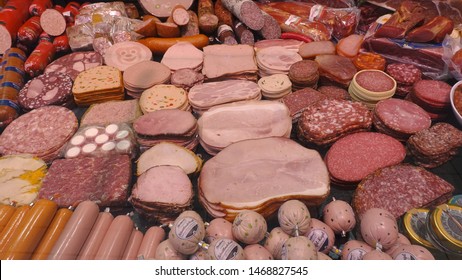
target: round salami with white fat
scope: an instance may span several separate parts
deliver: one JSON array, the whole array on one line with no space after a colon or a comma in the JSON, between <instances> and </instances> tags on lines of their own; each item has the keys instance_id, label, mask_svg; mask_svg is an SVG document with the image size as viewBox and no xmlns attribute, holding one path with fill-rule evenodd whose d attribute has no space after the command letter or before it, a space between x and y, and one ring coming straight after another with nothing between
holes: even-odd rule
<instances>
[{"instance_id":1,"label":"round salami with white fat","mask_svg":"<svg viewBox=\"0 0 462 280\"><path fill-rule=\"evenodd\" d=\"M283 247L281 256L282 260L318 260L316 247L310 239L304 236L299 236L297 237L291 237L285 242Z\"/></svg>"},{"instance_id":2,"label":"round salami with white fat","mask_svg":"<svg viewBox=\"0 0 462 280\"><path fill-rule=\"evenodd\" d=\"M273 257L269 251L264 247L258 244L251 244L253 245L249 245L244 248L244 255L246 260L273 260Z\"/></svg>"},{"instance_id":3,"label":"round salami with white fat","mask_svg":"<svg viewBox=\"0 0 462 280\"><path fill-rule=\"evenodd\" d=\"M223 238L232 239L233 241L234 237L232 231L232 223L222 218L217 218L212 220L206 228L206 234L204 240L209 244L214 240L218 238Z\"/></svg>"},{"instance_id":4,"label":"round salami with white fat","mask_svg":"<svg viewBox=\"0 0 462 280\"><path fill-rule=\"evenodd\" d=\"M434 257L429 250L422 246L418 245L402 245L395 250L392 256L393 260L432 260L436 259Z\"/></svg>"},{"instance_id":5,"label":"round salami with white fat","mask_svg":"<svg viewBox=\"0 0 462 280\"><path fill-rule=\"evenodd\" d=\"M103 65L103 57L97 52L90 51L88 52L74 52L61 57L55 60L51 63L45 68L44 73L57 72L63 73L69 75L73 81L75 80L79 73L92 68Z\"/></svg>"},{"instance_id":6,"label":"round salami with white fat","mask_svg":"<svg viewBox=\"0 0 462 280\"><path fill-rule=\"evenodd\" d=\"M355 240L351 240L347 242L346 242L343 247L341 253L341 259L344 260L362 260L365 254L373 250L372 246L371 248L367 243L361 241Z\"/></svg>"},{"instance_id":7,"label":"round salami with white fat","mask_svg":"<svg viewBox=\"0 0 462 280\"><path fill-rule=\"evenodd\" d=\"M241 246L236 242L234 240L222 238L215 239L209 246L208 253L212 260L241 260L245 259L243 250Z\"/></svg>"},{"instance_id":8,"label":"round salami with white fat","mask_svg":"<svg viewBox=\"0 0 462 280\"><path fill-rule=\"evenodd\" d=\"M360 132L345 136L334 143L327 153L325 159L332 181L344 185L353 185L358 183L368 175L376 170L380 168L397 164L403 161L406 155L405 147L397 140L385 134L372 132Z\"/></svg>"},{"instance_id":9,"label":"round salami with white fat","mask_svg":"<svg viewBox=\"0 0 462 280\"><path fill-rule=\"evenodd\" d=\"M340 200L334 200L326 205L323 210L323 220L336 234L340 234L344 236L354 228L356 224L355 214L351 206L347 202Z\"/></svg>"},{"instance_id":10,"label":"round salami with white fat","mask_svg":"<svg viewBox=\"0 0 462 280\"><path fill-rule=\"evenodd\" d=\"M274 258L274 259L281 260L282 248L286 240L290 238L290 236L286 233L279 227L276 227L271 230L264 243L264 247L271 253Z\"/></svg>"},{"instance_id":11,"label":"round salami with white fat","mask_svg":"<svg viewBox=\"0 0 462 280\"><path fill-rule=\"evenodd\" d=\"M422 79L422 72L415 66L411 64L399 63L392 63L388 65L387 64L386 71L387 73L396 80L396 82L402 85L412 85L416 82Z\"/></svg>"},{"instance_id":12,"label":"round salami with white fat","mask_svg":"<svg viewBox=\"0 0 462 280\"><path fill-rule=\"evenodd\" d=\"M360 218L360 229L361 235L365 242L369 244L370 246L388 249L394 244L395 244L398 238L398 228L396 220L391 213L386 210L378 208L373 208L366 211Z\"/></svg>"},{"instance_id":13,"label":"round salami with white fat","mask_svg":"<svg viewBox=\"0 0 462 280\"><path fill-rule=\"evenodd\" d=\"M316 250L327 254L331 250L334 245L335 241L335 235L332 229L326 224L318 219L312 218L311 221L311 225L310 229L305 236L309 238L312 241L316 248Z\"/></svg>"},{"instance_id":14,"label":"round salami with white fat","mask_svg":"<svg viewBox=\"0 0 462 280\"><path fill-rule=\"evenodd\" d=\"M282 230L288 234L294 236L305 235L309 231L311 223L311 217L308 209L306 205L302 202L298 200L289 200L281 205L278 211L278 218L279 224Z\"/></svg>"},{"instance_id":15,"label":"round salami with white fat","mask_svg":"<svg viewBox=\"0 0 462 280\"><path fill-rule=\"evenodd\" d=\"M265 218L260 214L254 211L248 210L244 210L239 213L236 217L233 222L232 229L233 236L238 240L246 244L255 244L259 242L264 238L267 231L267 224Z\"/></svg>"},{"instance_id":16,"label":"round salami with white fat","mask_svg":"<svg viewBox=\"0 0 462 280\"><path fill-rule=\"evenodd\" d=\"M73 82L69 76L65 74L57 72L50 72L39 76L28 81L18 94L18 103L23 109L28 111L49 105L71 105L73 100L73 96L71 91Z\"/></svg>"},{"instance_id":17,"label":"round salami with white fat","mask_svg":"<svg viewBox=\"0 0 462 280\"><path fill-rule=\"evenodd\" d=\"M169 239L173 247L179 252L186 255L190 255L195 253L200 247L199 243L204 239L205 235L205 228L203 220L199 217L195 215L180 215L174 222L172 227L169 233Z\"/></svg>"}]
</instances>

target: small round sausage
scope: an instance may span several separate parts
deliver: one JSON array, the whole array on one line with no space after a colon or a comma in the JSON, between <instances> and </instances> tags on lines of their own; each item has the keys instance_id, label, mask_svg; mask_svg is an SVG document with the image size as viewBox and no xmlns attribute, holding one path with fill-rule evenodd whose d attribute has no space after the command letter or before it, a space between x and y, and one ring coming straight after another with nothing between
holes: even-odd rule
<instances>
[{"instance_id":1,"label":"small round sausage","mask_svg":"<svg viewBox=\"0 0 462 280\"><path fill-rule=\"evenodd\" d=\"M397 248L392 256L393 260L432 260L436 259L434 257L429 250L422 246L418 245L414 245L410 244L412 245L403 245Z\"/></svg>"},{"instance_id":2,"label":"small round sausage","mask_svg":"<svg viewBox=\"0 0 462 280\"><path fill-rule=\"evenodd\" d=\"M408 238L404 235L400 233L398 233L398 238L396 242L388 249L384 252L391 256L396 252L394 251L402 245L410 245L411 243Z\"/></svg>"},{"instance_id":3,"label":"small round sausage","mask_svg":"<svg viewBox=\"0 0 462 280\"><path fill-rule=\"evenodd\" d=\"M206 228L205 242L210 243L217 238L224 238L231 239L235 240L232 231L232 223L222 218L217 218L212 220Z\"/></svg>"},{"instance_id":4,"label":"small round sausage","mask_svg":"<svg viewBox=\"0 0 462 280\"><path fill-rule=\"evenodd\" d=\"M286 233L279 227L274 227L269 234L264 243L264 247L271 253L274 259L281 260L281 258L282 248L286 240L290 238L290 236Z\"/></svg>"},{"instance_id":5,"label":"small round sausage","mask_svg":"<svg viewBox=\"0 0 462 280\"><path fill-rule=\"evenodd\" d=\"M360 241L355 240L351 240L347 242L346 242L343 247L341 253L341 259L344 260L362 260L365 254L373 250L374 249L367 244L367 243Z\"/></svg>"},{"instance_id":6,"label":"small round sausage","mask_svg":"<svg viewBox=\"0 0 462 280\"><path fill-rule=\"evenodd\" d=\"M242 248L238 243L233 240L229 239L218 238L213 241L209 246L208 253L212 260L241 260L245 259L244 256L244 252Z\"/></svg>"},{"instance_id":7,"label":"small round sausage","mask_svg":"<svg viewBox=\"0 0 462 280\"><path fill-rule=\"evenodd\" d=\"M197 215L190 215L189 213L185 215L180 215L174 222L172 227L170 230L168 239L169 239L174 249L183 254L188 255L194 254L200 247L199 243L204 239L205 235L205 228L203 220ZM187 212L193 212L192 210Z\"/></svg>"},{"instance_id":8,"label":"small round sausage","mask_svg":"<svg viewBox=\"0 0 462 280\"><path fill-rule=\"evenodd\" d=\"M267 224L265 218L260 214L254 211L248 210L244 210L237 215L233 222L232 229L233 236L238 240L246 244L255 244L259 242L264 238L267 231Z\"/></svg>"},{"instance_id":9,"label":"small round sausage","mask_svg":"<svg viewBox=\"0 0 462 280\"><path fill-rule=\"evenodd\" d=\"M311 217L308 209L306 205L302 202L298 200L289 200L281 205L278 212L278 219L281 229L289 235L294 236L305 235L309 231L311 223Z\"/></svg>"},{"instance_id":10,"label":"small round sausage","mask_svg":"<svg viewBox=\"0 0 462 280\"><path fill-rule=\"evenodd\" d=\"M334 200L329 203L324 207L323 212L323 221L333 230L335 234L340 234L344 237L346 236L346 232L350 231L355 227L356 223L355 216L354 212L352 208L347 202L340 200Z\"/></svg>"},{"instance_id":11,"label":"small round sausage","mask_svg":"<svg viewBox=\"0 0 462 280\"><path fill-rule=\"evenodd\" d=\"M386 253L379 250L373 250L367 253L363 256L363 260L392 260L392 257Z\"/></svg>"},{"instance_id":12,"label":"small round sausage","mask_svg":"<svg viewBox=\"0 0 462 280\"><path fill-rule=\"evenodd\" d=\"M316 260L318 259L316 247L311 240L304 236L299 236L297 237L292 237L287 240L284 244L282 251L282 260Z\"/></svg>"},{"instance_id":13,"label":"small round sausage","mask_svg":"<svg viewBox=\"0 0 462 280\"><path fill-rule=\"evenodd\" d=\"M166 239L159 244L156 250L155 257L156 260L185 260L186 256L177 251L172 245L169 239Z\"/></svg>"},{"instance_id":14,"label":"small round sausage","mask_svg":"<svg viewBox=\"0 0 462 280\"><path fill-rule=\"evenodd\" d=\"M332 229L328 225L317 219L313 218L311 220L311 225L310 229L306 235L314 244L317 250L327 254L331 250L334 245L335 239L335 235Z\"/></svg>"},{"instance_id":15,"label":"small round sausage","mask_svg":"<svg viewBox=\"0 0 462 280\"><path fill-rule=\"evenodd\" d=\"M364 213L361 217L360 222L360 229L361 235L366 243L373 247L382 246L385 250L390 248L397 241L398 237L398 228L396 220L392 214L386 210L378 208L371 208Z\"/></svg>"},{"instance_id":16,"label":"small round sausage","mask_svg":"<svg viewBox=\"0 0 462 280\"><path fill-rule=\"evenodd\" d=\"M264 247L258 244L251 244L253 245L249 245L244 248L244 256L246 260L273 260L273 257L271 253Z\"/></svg>"}]
</instances>

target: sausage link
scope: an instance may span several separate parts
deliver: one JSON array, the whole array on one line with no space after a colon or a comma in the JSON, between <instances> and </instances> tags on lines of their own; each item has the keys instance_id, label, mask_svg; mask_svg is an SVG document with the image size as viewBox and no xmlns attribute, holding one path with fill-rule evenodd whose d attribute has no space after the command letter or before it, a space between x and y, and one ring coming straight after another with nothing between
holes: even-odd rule
<instances>
[{"instance_id":1,"label":"sausage link","mask_svg":"<svg viewBox=\"0 0 462 280\"><path fill-rule=\"evenodd\" d=\"M0 234L0 252L3 252L10 243L10 242L14 236L13 235L15 231L23 220L28 211L30 210L31 206L29 205L22 205L24 206L17 207L13 215L5 227Z\"/></svg>"},{"instance_id":2,"label":"sausage link","mask_svg":"<svg viewBox=\"0 0 462 280\"><path fill-rule=\"evenodd\" d=\"M13 216L16 209L14 206L10 205L0 205L0 232L2 232L4 228L5 228L12 216Z\"/></svg>"},{"instance_id":3,"label":"sausage link","mask_svg":"<svg viewBox=\"0 0 462 280\"><path fill-rule=\"evenodd\" d=\"M108 212L110 211L108 207L104 212L99 213L98 217L94 225L79 254L77 258L79 260L92 260L94 259L106 233L114 218L112 214Z\"/></svg>"}]
</instances>

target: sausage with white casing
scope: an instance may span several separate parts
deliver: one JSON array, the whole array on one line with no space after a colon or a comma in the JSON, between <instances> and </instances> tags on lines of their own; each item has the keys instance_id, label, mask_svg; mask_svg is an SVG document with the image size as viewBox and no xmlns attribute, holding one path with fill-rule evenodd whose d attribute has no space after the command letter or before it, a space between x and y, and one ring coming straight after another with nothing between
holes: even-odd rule
<instances>
[{"instance_id":1,"label":"sausage with white casing","mask_svg":"<svg viewBox=\"0 0 462 280\"><path fill-rule=\"evenodd\" d=\"M279 224L282 230L288 234L292 236L296 236L305 235L309 231L311 223L311 217L308 209L306 205L302 202L298 200L289 200L281 205L278 211L278 218Z\"/></svg>"},{"instance_id":2,"label":"sausage with white casing","mask_svg":"<svg viewBox=\"0 0 462 280\"><path fill-rule=\"evenodd\" d=\"M200 248L200 244L204 238L206 233L204 223L201 217L190 212L194 211L186 211L176 218L170 230L168 239L175 250L182 254L189 255L193 254Z\"/></svg>"},{"instance_id":3,"label":"sausage with white casing","mask_svg":"<svg viewBox=\"0 0 462 280\"><path fill-rule=\"evenodd\" d=\"M265 218L260 214L254 211L248 210L244 210L239 213L234 220L232 228L233 236L238 240L246 244L254 244L260 242L264 238L267 231L267 224Z\"/></svg>"},{"instance_id":4,"label":"sausage with white casing","mask_svg":"<svg viewBox=\"0 0 462 280\"><path fill-rule=\"evenodd\" d=\"M335 239L335 235L332 229L328 225L317 219L313 218L311 220L311 226L309 231L305 234L315 245L317 250L324 253L328 253L334 245Z\"/></svg>"},{"instance_id":5,"label":"sausage with white casing","mask_svg":"<svg viewBox=\"0 0 462 280\"><path fill-rule=\"evenodd\" d=\"M356 225L356 221L354 212L351 206L347 202L340 200L335 200L334 200L326 205L323 210L323 221L337 234L341 234L342 236L346 236L346 232L350 232Z\"/></svg>"},{"instance_id":6,"label":"sausage with white casing","mask_svg":"<svg viewBox=\"0 0 462 280\"><path fill-rule=\"evenodd\" d=\"M299 236L297 237L292 237L287 240L284 244L282 250L282 254L281 256L282 260L316 260L318 259L316 247L311 240L304 236Z\"/></svg>"}]
</instances>

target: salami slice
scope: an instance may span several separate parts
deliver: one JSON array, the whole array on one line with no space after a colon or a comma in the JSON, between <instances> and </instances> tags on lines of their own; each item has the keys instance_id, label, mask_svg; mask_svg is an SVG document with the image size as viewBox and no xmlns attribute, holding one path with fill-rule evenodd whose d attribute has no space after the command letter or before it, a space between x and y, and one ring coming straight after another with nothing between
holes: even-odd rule
<instances>
[{"instance_id":1,"label":"salami slice","mask_svg":"<svg viewBox=\"0 0 462 280\"><path fill-rule=\"evenodd\" d=\"M387 135L373 132L361 132L346 136L334 143L327 153L325 159L330 175L333 181L340 181L346 184L357 184L369 174L380 168L397 164L403 161L406 155L406 151L403 145L395 139Z\"/></svg>"},{"instance_id":2,"label":"salami slice","mask_svg":"<svg viewBox=\"0 0 462 280\"><path fill-rule=\"evenodd\" d=\"M449 198L454 190L454 186L436 175L422 168L406 164L400 164L380 169L369 175L358 185L353 197L352 205L356 212L360 215L372 208L379 208L388 210L396 219L413 208L428 207L442 203Z\"/></svg>"},{"instance_id":3,"label":"salami slice","mask_svg":"<svg viewBox=\"0 0 462 280\"><path fill-rule=\"evenodd\" d=\"M328 98L338 99L343 100L350 100L350 96L348 92L344 89L336 86L322 86L317 89L317 90L323 94Z\"/></svg>"},{"instance_id":4,"label":"salami slice","mask_svg":"<svg viewBox=\"0 0 462 280\"><path fill-rule=\"evenodd\" d=\"M72 87L72 80L68 75L57 72L51 72L39 76L26 83L19 93L18 98L19 103L22 108L29 111L41 107L49 105L66 105L73 102L73 96L71 91Z\"/></svg>"},{"instance_id":5,"label":"salami slice","mask_svg":"<svg viewBox=\"0 0 462 280\"><path fill-rule=\"evenodd\" d=\"M396 80L396 82L402 85L412 85L416 82L422 79L422 72L415 66L411 64L399 63L392 63L388 65L387 64L386 71L387 73Z\"/></svg>"},{"instance_id":6,"label":"salami slice","mask_svg":"<svg viewBox=\"0 0 462 280\"><path fill-rule=\"evenodd\" d=\"M57 72L63 73L69 75L74 81L79 73L92 68L103 64L103 58L99 53L95 52L75 52L70 54L63 56L57 59L50 64L45 68L44 73Z\"/></svg>"}]
</instances>

